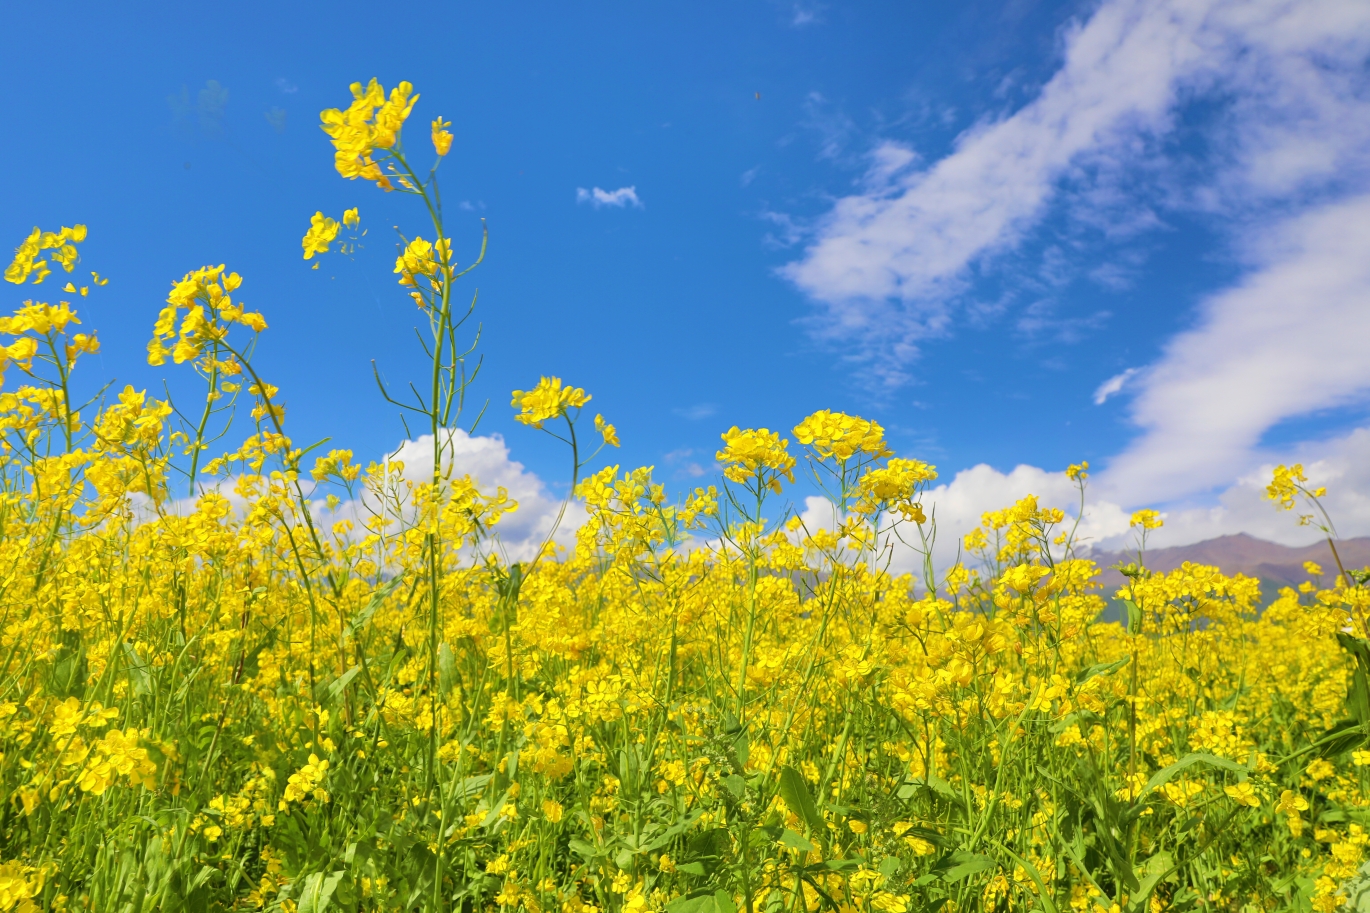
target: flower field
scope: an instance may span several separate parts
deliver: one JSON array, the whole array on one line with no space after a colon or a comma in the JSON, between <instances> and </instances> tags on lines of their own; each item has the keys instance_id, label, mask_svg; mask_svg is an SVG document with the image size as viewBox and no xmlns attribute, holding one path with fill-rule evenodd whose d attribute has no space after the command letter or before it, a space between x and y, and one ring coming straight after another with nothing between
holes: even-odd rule
<instances>
[{"instance_id":1,"label":"flower field","mask_svg":"<svg viewBox=\"0 0 1370 913\"><path fill-rule=\"evenodd\" d=\"M341 176L413 196L430 238L402 236L394 273L425 324L428 374L390 399L432 446L431 464L355 463L348 451L308 452L292 441L280 394L252 360L269 318L234 300L243 278L222 266L201 267L174 281L148 347L149 361L199 378L205 395L192 409L128 387L82 405L72 400L72 369L100 344L73 307L105 281L80 266L84 226L32 233L4 275L28 299L0 323L6 376L0 403L0 911L517 911L571 913L1334 910L1354 901L1370 839L1370 594L1363 575L1338 567L1263 609L1257 581L1190 564L1165 575L1145 570L1145 538L1161 517L1137 513L1138 561L1124 569L1126 623L1106 622L1098 569L1076 538L1073 515L1029 498L986 516L949 569L931 561L936 519L921 500L936 470L891 452L876 422L818 411L786 433L733 428L721 436L721 478L674 503L647 469L600 468L618 433L601 415L587 421L590 394L549 377L512 397L519 421L565 441L573 488L589 514L570 550L546 544L533 561L508 561L499 545L500 520L518 505L453 469L448 430L469 422L478 362L459 281L483 257L459 268L437 196L438 172L410 166L421 153L441 164L453 140L442 118L407 151L400 136L418 98L407 83L387 93L373 81L322 118ZM345 254L361 223L355 208L338 220L316 213L303 240L305 259ZM1313 524L1331 527L1300 467L1279 467L1269 489L1275 508L1309 505ZM788 491L805 472L830 496L833 523L810 527L789 506ZM890 570L894 544L926 557L917 574ZM1085 501L1088 466L1067 469ZM226 427L236 403L249 427Z\"/></svg>"}]
</instances>

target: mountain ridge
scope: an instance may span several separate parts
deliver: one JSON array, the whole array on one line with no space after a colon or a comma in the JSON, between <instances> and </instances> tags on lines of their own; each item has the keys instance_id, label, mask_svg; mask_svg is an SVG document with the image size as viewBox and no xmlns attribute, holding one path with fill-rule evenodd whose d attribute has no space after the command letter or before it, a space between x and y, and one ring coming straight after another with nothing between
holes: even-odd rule
<instances>
[{"instance_id":1,"label":"mountain ridge","mask_svg":"<svg viewBox=\"0 0 1370 913\"><path fill-rule=\"evenodd\" d=\"M1305 562L1314 562L1323 568L1323 584L1330 584L1337 573L1336 562L1326 540L1303 546L1286 546L1242 533L1237 533L1186 545L1148 550L1144 556L1147 567L1156 572L1172 571L1186 562L1218 567L1226 575L1240 574L1261 579L1280 586L1295 586L1311 579L1304 567ZM1097 562L1101 568L1101 581L1108 590L1120 586L1126 581L1112 565L1136 561L1136 552L1096 550L1082 556ZM1337 550L1347 571L1370 565L1370 536L1337 540Z\"/></svg>"}]
</instances>

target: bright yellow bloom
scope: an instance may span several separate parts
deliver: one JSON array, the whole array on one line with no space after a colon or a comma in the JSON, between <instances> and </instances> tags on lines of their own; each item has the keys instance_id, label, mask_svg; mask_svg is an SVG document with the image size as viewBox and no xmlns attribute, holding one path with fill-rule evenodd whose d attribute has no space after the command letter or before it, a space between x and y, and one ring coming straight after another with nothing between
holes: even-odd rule
<instances>
[{"instance_id":1,"label":"bright yellow bloom","mask_svg":"<svg viewBox=\"0 0 1370 913\"><path fill-rule=\"evenodd\" d=\"M442 157L448 154L454 135L445 129L452 125L444 120L440 116L432 122L432 141L438 156Z\"/></svg>"},{"instance_id":2,"label":"bright yellow bloom","mask_svg":"<svg viewBox=\"0 0 1370 913\"><path fill-rule=\"evenodd\" d=\"M517 421L535 428L542 428L545 422L566 415L570 409L578 409L590 400L591 396L582 389L564 386L560 378L544 376L531 391L514 390L512 396L512 405L520 408L520 413L514 417Z\"/></svg>"},{"instance_id":3,"label":"bright yellow bloom","mask_svg":"<svg viewBox=\"0 0 1370 913\"><path fill-rule=\"evenodd\" d=\"M360 222L358 208L354 207L344 211L343 220L343 224L350 229L354 229L359 226Z\"/></svg>"},{"instance_id":4,"label":"bright yellow bloom","mask_svg":"<svg viewBox=\"0 0 1370 913\"><path fill-rule=\"evenodd\" d=\"M329 109L321 113L321 127L332 141L335 148L335 167L340 175L349 179L360 178L374 182L382 189L388 191L394 188L373 157L376 150L390 150L398 143L400 130L420 96L411 95L413 87L409 82L402 82L387 95L374 77L365 88L359 83L352 84L353 103L345 110Z\"/></svg>"},{"instance_id":5,"label":"bright yellow bloom","mask_svg":"<svg viewBox=\"0 0 1370 913\"><path fill-rule=\"evenodd\" d=\"M312 259L315 254L327 253L332 242L336 239L340 226L337 221L325 216L322 212L318 210L311 219L311 225L302 240L302 246L304 250L303 258L307 260Z\"/></svg>"},{"instance_id":6,"label":"bright yellow bloom","mask_svg":"<svg viewBox=\"0 0 1370 913\"><path fill-rule=\"evenodd\" d=\"M606 445L607 444L616 447L620 447L620 442L614 425L607 423L604 419L602 415L597 414L594 422L596 430L599 431Z\"/></svg>"},{"instance_id":7,"label":"bright yellow bloom","mask_svg":"<svg viewBox=\"0 0 1370 913\"><path fill-rule=\"evenodd\" d=\"M1089 465L1088 461L1083 461L1079 464L1073 464L1068 467L1066 471L1067 478L1074 481L1084 480L1088 478L1088 473Z\"/></svg>"},{"instance_id":8,"label":"bright yellow bloom","mask_svg":"<svg viewBox=\"0 0 1370 913\"><path fill-rule=\"evenodd\" d=\"M731 481L741 484L768 471L772 474L767 484L778 493L781 475L794 482L793 469L796 460L787 451L788 441L765 428L743 430L735 426L721 436L725 447L716 453L716 459L724 465L724 475Z\"/></svg>"},{"instance_id":9,"label":"bright yellow bloom","mask_svg":"<svg viewBox=\"0 0 1370 913\"><path fill-rule=\"evenodd\" d=\"M52 257L68 273L73 271L78 255L75 245L84 241L87 235L86 225L77 224L71 227L63 227L57 232L44 232L35 227L19 246L11 263L5 272L5 280L20 285L32 276L33 284L40 284L51 272L45 259L40 259L41 251L52 250Z\"/></svg>"},{"instance_id":10,"label":"bright yellow bloom","mask_svg":"<svg viewBox=\"0 0 1370 913\"><path fill-rule=\"evenodd\" d=\"M1141 527L1145 530L1150 530L1162 527L1164 522L1159 512L1149 509L1145 509L1134 512L1130 520L1130 527Z\"/></svg>"},{"instance_id":11,"label":"bright yellow bloom","mask_svg":"<svg viewBox=\"0 0 1370 913\"><path fill-rule=\"evenodd\" d=\"M874 458L878 458L892 455L884 440L882 427L876 422L827 410L822 410L812 414L793 429L798 442L810 447L822 458L834 457L840 462L844 462L858 453Z\"/></svg>"},{"instance_id":12,"label":"bright yellow bloom","mask_svg":"<svg viewBox=\"0 0 1370 913\"><path fill-rule=\"evenodd\" d=\"M1291 510L1299 493L1304 493L1316 498L1324 497L1326 493L1325 486L1309 490L1306 486L1307 480L1301 463L1288 466L1281 464L1274 468L1272 479L1266 489L1266 497L1277 502L1281 509Z\"/></svg>"},{"instance_id":13,"label":"bright yellow bloom","mask_svg":"<svg viewBox=\"0 0 1370 913\"><path fill-rule=\"evenodd\" d=\"M547 799L542 802L542 811L547 820L552 823L559 823L562 819L564 810L560 803L551 799Z\"/></svg>"},{"instance_id":14,"label":"bright yellow bloom","mask_svg":"<svg viewBox=\"0 0 1370 913\"><path fill-rule=\"evenodd\" d=\"M286 810L290 802L302 802L311 798L325 802L329 800L328 793L322 789L321 784L329 768L329 761L319 759L316 754L311 753L306 764L298 771L291 775L284 790L284 794L279 806L281 810Z\"/></svg>"},{"instance_id":15,"label":"bright yellow bloom","mask_svg":"<svg viewBox=\"0 0 1370 913\"><path fill-rule=\"evenodd\" d=\"M1242 781L1236 784L1225 786L1224 791L1227 795L1240 805L1256 808L1260 807L1261 801L1252 784L1248 781Z\"/></svg>"}]
</instances>

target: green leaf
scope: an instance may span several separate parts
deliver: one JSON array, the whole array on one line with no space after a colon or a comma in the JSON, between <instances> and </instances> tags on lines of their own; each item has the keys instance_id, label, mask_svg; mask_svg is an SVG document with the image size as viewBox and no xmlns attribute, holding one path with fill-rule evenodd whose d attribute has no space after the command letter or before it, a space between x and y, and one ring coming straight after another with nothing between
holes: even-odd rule
<instances>
[{"instance_id":1,"label":"green leaf","mask_svg":"<svg viewBox=\"0 0 1370 913\"><path fill-rule=\"evenodd\" d=\"M345 872L337 871L327 874L316 872L306 877L298 903L297 913L323 913Z\"/></svg>"},{"instance_id":2,"label":"green leaf","mask_svg":"<svg viewBox=\"0 0 1370 913\"><path fill-rule=\"evenodd\" d=\"M802 835L798 834L791 830L785 829L779 838L779 842L786 847L797 850L801 852L811 852L818 848Z\"/></svg>"},{"instance_id":3,"label":"green leaf","mask_svg":"<svg viewBox=\"0 0 1370 913\"><path fill-rule=\"evenodd\" d=\"M714 913L714 894L698 894L693 897L678 897L666 905L666 913Z\"/></svg>"},{"instance_id":4,"label":"green leaf","mask_svg":"<svg viewBox=\"0 0 1370 913\"><path fill-rule=\"evenodd\" d=\"M1059 909L1051 898L1050 893L1045 882L1040 873L1030 861L1017 855L1002 844L995 841L997 846L1026 871L1037 887L1038 891L1038 899L1042 903L1045 913L1059 913Z\"/></svg>"},{"instance_id":5,"label":"green leaf","mask_svg":"<svg viewBox=\"0 0 1370 913\"><path fill-rule=\"evenodd\" d=\"M1131 660L1131 656L1126 656L1112 662L1096 664L1081 672L1077 677L1077 685L1083 684L1096 676L1110 674L1127 665Z\"/></svg>"},{"instance_id":6,"label":"green leaf","mask_svg":"<svg viewBox=\"0 0 1370 913\"><path fill-rule=\"evenodd\" d=\"M677 867L678 870L687 874L703 877L707 874L705 867L699 862L680 863Z\"/></svg>"},{"instance_id":7,"label":"green leaf","mask_svg":"<svg viewBox=\"0 0 1370 913\"><path fill-rule=\"evenodd\" d=\"M445 696L451 692L459 680L459 676L454 655L447 642L443 641L438 648L438 680L440 693Z\"/></svg>"},{"instance_id":8,"label":"green leaf","mask_svg":"<svg viewBox=\"0 0 1370 913\"><path fill-rule=\"evenodd\" d=\"M1159 881L1173 869L1173 859L1168 853L1162 852L1149 858L1143 866L1144 876L1140 879L1138 887L1129 898L1128 913L1145 913L1149 908L1148 900Z\"/></svg>"},{"instance_id":9,"label":"green leaf","mask_svg":"<svg viewBox=\"0 0 1370 913\"><path fill-rule=\"evenodd\" d=\"M949 883L957 881L979 872L986 871L995 867L995 861L989 857L964 851L956 851L946 861L952 864L941 873L942 880Z\"/></svg>"},{"instance_id":10,"label":"green leaf","mask_svg":"<svg viewBox=\"0 0 1370 913\"><path fill-rule=\"evenodd\" d=\"M780 771L779 793L790 811L794 814L810 828L811 833L821 841L826 837L826 823L820 814L801 774L792 767L786 766Z\"/></svg>"},{"instance_id":11,"label":"green leaf","mask_svg":"<svg viewBox=\"0 0 1370 913\"><path fill-rule=\"evenodd\" d=\"M588 859L592 859L598 856L603 855L603 851L590 843L577 839L571 839L568 844L568 848L572 851Z\"/></svg>"},{"instance_id":12,"label":"green leaf","mask_svg":"<svg viewBox=\"0 0 1370 913\"><path fill-rule=\"evenodd\" d=\"M1143 620L1143 613L1140 607L1133 601L1129 599L1122 600L1126 609L1128 618L1127 627L1128 633L1134 635L1140 634L1142 630Z\"/></svg>"},{"instance_id":13,"label":"green leaf","mask_svg":"<svg viewBox=\"0 0 1370 913\"><path fill-rule=\"evenodd\" d=\"M374 591L366 603L349 621L344 633L344 639L349 639L366 626L379 608L401 582L403 578L401 574L384 583Z\"/></svg>"},{"instance_id":14,"label":"green leaf","mask_svg":"<svg viewBox=\"0 0 1370 913\"><path fill-rule=\"evenodd\" d=\"M900 798L910 798L919 791L927 790L945 801L958 806L964 806L964 798L952 788L947 781L934 775L928 775L922 778L910 778L906 784L913 787L914 792L907 796L903 794L905 790L900 789Z\"/></svg>"},{"instance_id":15,"label":"green leaf","mask_svg":"<svg viewBox=\"0 0 1370 913\"><path fill-rule=\"evenodd\" d=\"M141 657L132 643L124 642L121 646L125 656L126 669L133 692L135 696L142 696L151 692L151 678L148 665Z\"/></svg>"},{"instance_id":16,"label":"green leaf","mask_svg":"<svg viewBox=\"0 0 1370 913\"><path fill-rule=\"evenodd\" d=\"M1336 636L1339 644L1356 660L1356 668L1348 691L1347 704L1353 718L1359 723L1363 725L1370 721L1370 643L1362 638L1353 637L1343 632L1338 632Z\"/></svg>"},{"instance_id":17,"label":"green leaf","mask_svg":"<svg viewBox=\"0 0 1370 913\"><path fill-rule=\"evenodd\" d=\"M1236 762L1207 753L1191 753L1159 771L1150 778L1142 791L1142 796L1170 781L1175 775L1183 770L1196 765L1203 765L1238 772L1249 772L1250 768Z\"/></svg>"},{"instance_id":18,"label":"green leaf","mask_svg":"<svg viewBox=\"0 0 1370 913\"><path fill-rule=\"evenodd\" d=\"M334 704L339 700L347 687L362 669L357 665L352 667L341 675L328 686L327 693L328 704Z\"/></svg>"},{"instance_id":19,"label":"green leaf","mask_svg":"<svg viewBox=\"0 0 1370 913\"><path fill-rule=\"evenodd\" d=\"M746 781L740 776L736 774L730 774L721 780L731 794L737 799L741 799L745 793L746 787Z\"/></svg>"}]
</instances>

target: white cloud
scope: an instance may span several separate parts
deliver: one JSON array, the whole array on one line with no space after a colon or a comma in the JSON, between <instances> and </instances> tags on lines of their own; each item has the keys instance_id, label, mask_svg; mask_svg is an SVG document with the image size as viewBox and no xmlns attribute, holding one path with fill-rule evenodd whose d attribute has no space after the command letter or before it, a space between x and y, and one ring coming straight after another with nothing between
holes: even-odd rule
<instances>
[{"instance_id":1,"label":"white cloud","mask_svg":"<svg viewBox=\"0 0 1370 913\"><path fill-rule=\"evenodd\" d=\"M598 187L588 190L584 188L577 188L576 197L578 203L589 203L596 208L607 207L623 208L631 205L637 208L642 208L643 204L636 193L635 186L627 186L611 191L606 191Z\"/></svg>"},{"instance_id":2,"label":"white cloud","mask_svg":"<svg viewBox=\"0 0 1370 913\"><path fill-rule=\"evenodd\" d=\"M1213 296L1203 304L1198 325L1170 340L1161 358L1138 380L1131 416L1143 434L1110 462L1106 476L1110 488L1126 499L1167 501L1227 483L1259 463L1261 437L1281 420L1361 400L1370 390L1370 359L1366 355L1366 339L1370 337L1370 194L1323 206L1290 220L1273 232L1261 232L1250 253L1264 264L1235 286Z\"/></svg>"},{"instance_id":3,"label":"white cloud","mask_svg":"<svg viewBox=\"0 0 1370 913\"><path fill-rule=\"evenodd\" d=\"M1042 219L1067 173L1156 168L1156 140L1173 133L1178 110L1194 100L1211 101L1224 114L1205 138L1213 146L1212 180L1194 180L1176 190L1174 204L1228 210L1271 201L1365 170L1370 121L1364 61L1370 41L1370 6L1359 0L1106 0L1084 23L1066 34L1062 66L1031 102L1003 119L980 122L960 137L952 153L923 169L890 159L889 143L880 146L860 192L839 199L817 223L805 254L781 272L823 308L813 327L821 338L854 342L879 383L902 384L920 341L947 331L972 266L1015 245ZM1154 226L1156 217L1147 210L1136 226ZM1168 180L1185 184L1178 164Z\"/></svg>"},{"instance_id":4,"label":"white cloud","mask_svg":"<svg viewBox=\"0 0 1370 913\"><path fill-rule=\"evenodd\" d=\"M550 492L541 478L510 458L509 449L500 435L471 436L458 428L447 433L442 456L443 471L455 479L468 474L484 494L492 495L501 487L518 503L518 509L505 515L494 529L501 553L511 561L528 560L534 555L552 530L564 500ZM424 435L404 442L383 460L404 462L404 479L415 483L430 482L433 462L433 435ZM585 520L585 510L574 500L567 507L553 541L566 548L574 547L575 531ZM369 494L361 499L342 503L336 511L324 517L329 521L346 518L359 523L381 509Z\"/></svg>"},{"instance_id":5,"label":"white cloud","mask_svg":"<svg viewBox=\"0 0 1370 913\"><path fill-rule=\"evenodd\" d=\"M1116 393L1120 392L1129 381L1138 373L1139 369L1135 368L1129 368L1103 382L1096 390L1093 396L1094 405L1101 405Z\"/></svg>"}]
</instances>

